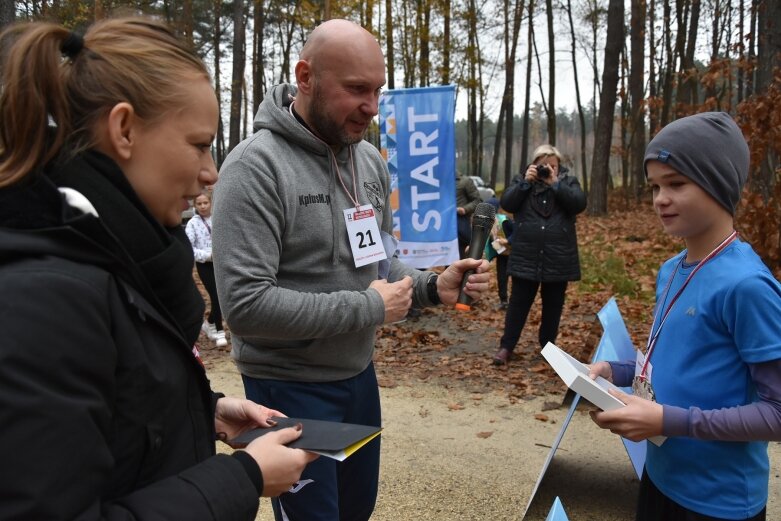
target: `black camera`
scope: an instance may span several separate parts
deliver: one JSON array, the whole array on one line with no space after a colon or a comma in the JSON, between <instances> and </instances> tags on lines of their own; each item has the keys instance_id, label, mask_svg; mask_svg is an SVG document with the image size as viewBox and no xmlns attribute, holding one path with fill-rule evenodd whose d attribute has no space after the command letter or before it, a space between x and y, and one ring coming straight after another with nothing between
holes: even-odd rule
<instances>
[{"instance_id":1,"label":"black camera","mask_svg":"<svg viewBox=\"0 0 781 521\"><path fill-rule=\"evenodd\" d=\"M548 179L551 175L551 169L545 165L543 164L538 164L540 165L536 165L537 173L537 178L541 180Z\"/></svg>"}]
</instances>

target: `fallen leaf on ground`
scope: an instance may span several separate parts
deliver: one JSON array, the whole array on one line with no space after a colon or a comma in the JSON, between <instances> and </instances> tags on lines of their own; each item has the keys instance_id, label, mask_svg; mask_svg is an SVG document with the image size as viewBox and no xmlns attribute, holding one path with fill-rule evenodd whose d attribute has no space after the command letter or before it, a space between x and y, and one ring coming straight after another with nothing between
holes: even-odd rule
<instances>
[{"instance_id":1,"label":"fallen leaf on ground","mask_svg":"<svg viewBox=\"0 0 781 521\"><path fill-rule=\"evenodd\" d=\"M391 378L385 377L378 377L378 386L384 388L393 388L397 387L398 384L396 380Z\"/></svg>"}]
</instances>

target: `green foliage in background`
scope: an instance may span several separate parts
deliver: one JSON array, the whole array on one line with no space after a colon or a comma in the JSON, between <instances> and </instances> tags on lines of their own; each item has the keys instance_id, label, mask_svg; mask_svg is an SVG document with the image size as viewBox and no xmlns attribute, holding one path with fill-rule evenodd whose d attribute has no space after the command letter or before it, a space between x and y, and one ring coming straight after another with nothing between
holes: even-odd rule
<instances>
[{"instance_id":1,"label":"green foliage in background","mask_svg":"<svg viewBox=\"0 0 781 521\"><path fill-rule=\"evenodd\" d=\"M639 288L638 284L630 278L625 266L624 260L611 252L606 255L597 256L589 247L582 247L580 256L581 262L582 277L579 287L580 291L586 293L606 289L619 296L637 297Z\"/></svg>"}]
</instances>

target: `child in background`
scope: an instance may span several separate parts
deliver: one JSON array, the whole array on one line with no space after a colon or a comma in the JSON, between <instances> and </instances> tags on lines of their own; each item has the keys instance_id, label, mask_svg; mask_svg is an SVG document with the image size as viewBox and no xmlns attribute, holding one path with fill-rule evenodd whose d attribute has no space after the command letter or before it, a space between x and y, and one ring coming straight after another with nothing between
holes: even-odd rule
<instances>
[{"instance_id":1,"label":"child in background","mask_svg":"<svg viewBox=\"0 0 781 521\"><path fill-rule=\"evenodd\" d=\"M749 245L738 239L733 217L749 170L749 149L737 124L726 113L702 113L670 123L648 144L645 157L645 173L652 188L654 207L667 234L683 238L687 249L664 263L658 274L655 317L645 354L630 363L600 362L591 365L591 377L602 376L622 387L632 383L634 394L614 393L628 406L614 411L592 412L592 419L601 427L636 441L659 435L668 437L662 445L647 444L646 466L641 480L636 521L765 520L769 477L768 440L781 441L781 286Z\"/></svg>"},{"instance_id":2,"label":"child in background","mask_svg":"<svg viewBox=\"0 0 781 521\"><path fill-rule=\"evenodd\" d=\"M211 208L211 191L205 191L195 198L194 203L196 215L187 222L186 233L192 245L197 272L209 296L211 305L209 315L202 325L202 329L213 342L219 347L227 346L227 341L223 327L222 315L216 288L216 284L212 259Z\"/></svg>"},{"instance_id":3,"label":"child in background","mask_svg":"<svg viewBox=\"0 0 781 521\"><path fill-rule=\"evenodd\" d=\"M510 244L510 238L512 234L513 226L512 220L505 214L499 212L500 208L499 202L496 197L492 197L486 201L494 206L497 211L496 215L496 219L490 233L490 237L486 244L484 253L486 260L490 261L496 258L496 268L498 295L500 300L499 309L504 311L508 306L508 277L507 268L511 245Z\"/></svg>"}]
</instances>

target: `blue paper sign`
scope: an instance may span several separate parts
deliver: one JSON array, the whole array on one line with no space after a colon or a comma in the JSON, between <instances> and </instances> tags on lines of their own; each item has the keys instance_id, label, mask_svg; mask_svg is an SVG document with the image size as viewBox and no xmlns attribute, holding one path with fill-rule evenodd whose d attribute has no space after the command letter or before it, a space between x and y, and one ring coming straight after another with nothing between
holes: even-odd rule
<instances>
[{"instance_id":1,"label":"blue paper sign","mask_svg":"<svg viewBox=\"0 0 781 521\"><path fill-rule=\"evenodd\" d=\"M629 335L615 299L611 298L607 303L597 314L603 328L603 335L592 361L634 361L636 350ZM641 479L647 451L646 441L635 442L622 437L621 438L638 478ZM632 387L624 387L624 392L632 395Z\"/></svg>"},{"instance_id":2,"label":"blue paper sign","mask_svg":"<svg viewBox=\"0 0 781 521\"><path fill-rule=\"evenodd\" d=\"M562 504L558 496L557 496L545 521L569 521Z\"/></svg>"},{"instance_id":3,"label":"blue paper sign","mask_svg":"<svg viewBox=\"0 0 781 521\"><path fill-rule=\"evenodd\" d=\"M635 350L618 307L614 298L611 298L597 314L603 329L603 333L591 362L601 361L634 360L635 356ZM525 518L548 468L551 463L576 410L581 396L576 393L567 414L555 439L552 444L530 496L522 517ZM641 478L646 456L646 442L633 442L621 437L622 442L627 452L637 476ZM567 520L558 497L546 521L553 520ZM621 388L628 393L632 393L631 388ZM556 513L557 504L560 508L560 515ZM550 517L555 515L559 515L564 517Z\"/></svg>"}]
</instances>

